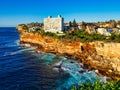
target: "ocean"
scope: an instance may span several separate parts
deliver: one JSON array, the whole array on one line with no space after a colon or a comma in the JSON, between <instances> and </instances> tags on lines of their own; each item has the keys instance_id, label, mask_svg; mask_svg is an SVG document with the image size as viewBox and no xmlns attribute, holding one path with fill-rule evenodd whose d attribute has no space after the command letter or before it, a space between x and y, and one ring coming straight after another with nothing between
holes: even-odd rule
<instances>
[{"instance_id":1,"label":"ocean","mask_svg":"<svg viewBox=\"0 0 120 90\"><path fill-rule=\"evenodd\" d=\"M1 27L0 30L0 90L70 90L71 86L76 85L78 85L78 83L91 82L93 82L99 79L100 80L102 81L103 79L97 76L97 74L93 71L88 71L82 68L81 66L82 64L77 63L76 58L72 57L63 56L57 55L50 53L46 53L41 51L37 52L36 53L35 47L23 48L19 43L19 33L16 29L15 27ZM61 65L61 69L56 67L60 65ZM78 72L82 70L84 72L80 73Z\"/></svg>"}]
</instances>

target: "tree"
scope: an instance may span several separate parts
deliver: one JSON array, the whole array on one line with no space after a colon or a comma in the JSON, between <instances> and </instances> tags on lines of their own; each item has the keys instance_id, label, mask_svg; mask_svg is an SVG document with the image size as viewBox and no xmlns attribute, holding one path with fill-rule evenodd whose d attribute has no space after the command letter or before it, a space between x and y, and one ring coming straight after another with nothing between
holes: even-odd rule
<instances>
[{"instance_id":1,"label":"tree","mask_svg":"<svg viewBox=\"0 0 120 90\"><path fill-rule=\"evenodd\" d=\"M72 22L70 20L69 25L71 28L72 26Z\"/></svg>"},{"instance_id":2,"label":"tree","mask_svg":"<svg viewBox=\"0 0 120 90\"><path fill-rule=\"evenodd\" d=\"M73 27L76 27L77 25L75 18L73 21Z\"/></svg>"},{"instance_id":3,"label":"tree","mask_svg":"<svg viewBox=\"0 0 120 90\"><path fill-rule=\"evenodd\" d=\"M82 22L82 29L84 32L86 28L86 24L83 20Z\"/></svg>"}]
</instances>

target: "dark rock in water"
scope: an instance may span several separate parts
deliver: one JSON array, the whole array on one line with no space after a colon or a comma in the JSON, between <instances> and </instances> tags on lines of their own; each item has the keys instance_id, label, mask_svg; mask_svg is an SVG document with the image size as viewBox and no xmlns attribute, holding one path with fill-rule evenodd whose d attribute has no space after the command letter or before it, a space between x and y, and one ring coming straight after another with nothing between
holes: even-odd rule
<instances>
[{"instance_id":1,"label":"dark rock in water","mask_svg":"<svg viewBox=\"0 0 120 90\"><path fill-rule=\"evenodd\" d=\"M80 70L79 73L81 73L81 74L87 71L85 70Z\"/></svg>"},{"instance_id":2,"label":"dark rock in water","mask_svg":"<svg viewBox=\"0 0 120 90\"><path fill-rule=\"evenodd\" d=\"M58 66L54 66L55 68L59 68L60 70L61 66L60 65Z\"/></svg>"},{"instance_id":3,"label":"dark rock in water","mask_svg":"<svg viewBox=\"0 0 120 90\"><path fill-rule=\"evenodd\" d=\"M80 67L83 68L84 68L84 65L81 63L79 63Z\"/></svg>"},{"instance_id":4,"label":"dark rock in water","mask_svg":"<svg viewBox=\"0 0 120 90\"><path fill-rule=\"evenodd\" d=\"M72 60L70 63L74 63Z\"/></svg>"}]
</instances>

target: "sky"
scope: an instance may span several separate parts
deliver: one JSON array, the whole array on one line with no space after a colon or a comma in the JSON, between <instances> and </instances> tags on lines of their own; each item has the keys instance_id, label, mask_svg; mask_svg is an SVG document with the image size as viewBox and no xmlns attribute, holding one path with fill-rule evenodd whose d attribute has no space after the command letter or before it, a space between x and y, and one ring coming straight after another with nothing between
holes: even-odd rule
<instances>
[{"instance_id":1,"label":"sky","mask_svg":"<svg viewBox=\"0 0 120 90\"><path fill-rule=\"evenodd\" d=\"M43 22L43 19L48 17L49 16L56 17L59 15L61 15L64 19L65 22L72 21L75 19L78 22L84 21L87 22L107 21L111 19L114 20L120 20L120 0L0 0L0 27L14 27L18 25L19 24L24 23L39 22Z\"/></svg>"}]
</instances>

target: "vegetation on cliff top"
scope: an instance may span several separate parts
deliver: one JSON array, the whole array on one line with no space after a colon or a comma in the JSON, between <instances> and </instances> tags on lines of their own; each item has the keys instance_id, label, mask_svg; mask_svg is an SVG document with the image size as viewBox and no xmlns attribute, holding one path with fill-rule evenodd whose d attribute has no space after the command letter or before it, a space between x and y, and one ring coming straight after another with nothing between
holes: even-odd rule
<instances>
[{"instance_id":1,"label":"vegetation on cliff top","mask_svg":"<svg viewBox=\"0 0 120 90\"><path fill-rule=\"evenodd\" d=\"M120 34L111 33L111 36L108 37L103 35L94 33L90 34L86 32L83 30L75 30L71 32L65 32L65 35L60 36L54 33L50 32L44 32L44 30L36 30L31 33L39 33L40 35L47 36L51 36L51 37L60 39L60 40L72 42L74 41L87 42L99 41L110 42L120 42ZM25 32L29 32L29 27L28 29L27 25L23 24L18 25L21 26L23 26L23 29L27 31Z\"/></svg>"},{"instance_id":2,"label":"vegetation on cliff top","mask_svg":"<svg viewBox=\"0 0 120 90\"><path fill-rule=\"evenodd\" d=\"M91 84L92 83L85 83L83 84L79 83L78 86L72 86L71 90L120 90L120 81L114 82L115 81L110 81L106 83L101 82L97 81Z\"/></svg>"},{"instance_id":3,"label":"vegetation on cliff top","mask_svg":"<svg viewBox=\"0 0 120 90\"><path fill-rule=\"evenodd\" d=\"M111 36L107 37L103 35L97 34L93 33L95 34L90 34L84 31L78 30L80 31L72 31L71 33L67 33L66 31L65 35L59 36L57 34L50 32L46 32L42 31L38 32L39 31L35 31L32 33L36 33L36 32L40 34L40 35L47 36L48 36L59 39L63 41L67 41L71 42L75 41L86 42L101 41L108 42L120 42L120 34L117 35L117 34L112 33Z\"/></svg>"},{"instance_id":4,"label":"vegetation on cliff top","mask_svg":"<svg viewBox=\"0 0 120 90\"><path fill-rule=\"evenodd\" d=\"M20 24L17 26L22 26L23 30L26 30L28 32L29 29L27 25L25 24Z\"/></svg>"}]
</instances>

